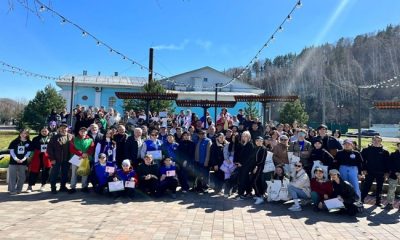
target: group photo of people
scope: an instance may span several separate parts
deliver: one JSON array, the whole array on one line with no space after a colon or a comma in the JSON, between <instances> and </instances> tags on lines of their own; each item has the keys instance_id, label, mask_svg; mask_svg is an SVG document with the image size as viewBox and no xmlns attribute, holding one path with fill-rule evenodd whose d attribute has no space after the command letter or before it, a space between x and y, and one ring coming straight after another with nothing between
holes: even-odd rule
<instances>
[{"instance_id":1,"label":"group photo of people","mask_svg":"<svg viewBox=\"0 0 400 240\"><path fill-rule=\"evenodd\" d=\"M362 211L365 201L375 181L375 205L390 211L399 205L395 204L396 190L400 180L400 142L395 152L389 152L382 146L382 136L373 136L369 145L361 149L354 140L342 137L340 131L322 124L315 129L300 123L278 123L271 121L264 123L259 119L248 115L241 109L236 113L231 113L224 107L218 115L215 123L207 111L206 116L198 116L189 109L174 113L163 112L147 114L143 111L127 111L121 114L111 108L78 106L69 113L52 111L41 129L32 138L30 129L22 129L13 141L9 144L10 160L8 171L8 193L13 195L35 191L72 194L78 191L96 194L100 197L118 199L125 198L135 201L139 194L155 198L168 197L175 199L188 194L216 194L233 201L253 201L254 205L292 201L288 211L301 211L305 207L311 206L314 211L334 211L353 216ZM383 184L388 183L385 205L383 205ZM26 181L29 185L23 190Z\"/></svg>"}]
</instances>

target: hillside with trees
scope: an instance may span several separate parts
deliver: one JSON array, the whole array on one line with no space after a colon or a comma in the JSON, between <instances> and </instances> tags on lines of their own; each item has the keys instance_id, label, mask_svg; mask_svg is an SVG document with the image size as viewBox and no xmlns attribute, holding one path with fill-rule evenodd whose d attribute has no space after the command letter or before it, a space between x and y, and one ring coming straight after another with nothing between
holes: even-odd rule
<instances>
[{"instance_id":1,"label":"hillside with trees","mask_svg":"<svg viewBox=\"0 0 400 240\"><path fill-rule=\"evenodd\" d=\"M305 106L311 122L322 122L322 99L326 99L326 122L339 122L339 115L342 123L347 123L353 126L357 126L358 101L357 88L361 85L375 84L392 78L400 74L400 26L389 25L385 30L357 36L353 39L341 38L335 43L327 43L320 46L311 46L303 49L299 54L291 53L270 59L261 59L253 64L250 72L244 75L243 80L265 90L267 95L284 95L293 94L298 95ZM398 100L399 87L392 87L381 89L362 89L362 124L365 128L368 124L370 111L373 123L398 123L400 119L400 111L392 110L380 110L370 109L373 105L373 101L384 100ZM234 76L241 70L240 66L229 69L225 73L230 76ZM394 84L400 82L400 77L392 83ZM339 108L342 104L344 108ZM273 117L277 118L278 114Z\"/></svg>"}]
</instances>

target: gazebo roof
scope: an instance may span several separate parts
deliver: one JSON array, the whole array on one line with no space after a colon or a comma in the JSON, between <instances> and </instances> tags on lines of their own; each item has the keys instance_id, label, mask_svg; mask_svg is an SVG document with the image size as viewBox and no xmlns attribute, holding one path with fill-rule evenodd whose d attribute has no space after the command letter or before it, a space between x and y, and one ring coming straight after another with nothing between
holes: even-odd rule
<instances>
[{"instance_id":1,"label":"gazebo roof","mask_svg":"<svg viewBox=\"0 0 400 240\"><path fill-rule=\"evenodd\" d=\"M400 101L383 101L381 102L376 102L374 103L374 107L377 109L400 109Z\"/></svg>"},{"instance_id":2,"label":"gazebo roof","mask_svg":"<svg viewBox=\"0 0 400 240\"><path fill-rule=\"evenodd\" d=\"M177 106L182 107L216 107L214 106L219 107L233 108L236 104L236 102L232 101L217 101L215 105L215 101L205 100L176 100L176 102Z\"/></svg>"},{"instance_id":3,"label":"gazebo roof","mask_svg":"<svg viewBox=\"0 0 400 240\"><path fill-rule=\"evenodd\" d=\"M242 95L238 96L234 96L235 100L239 102L247 102L251 101L260 102L292 102L298 99L298 96L277 96L259 95Z\"/></svg>"},{"instance_id":4,"label":"gazebo roof","mask_svg":"<svg viewBox=\"0 0 400 240\"><path fill-rule=\"evenodd\" d=\"M115 92L116 96L120 99L132 99L151 100L173 100L177 99L178 95L179 94L171 93L156 93L136 92Z\"/></svg>"}]
</instances>

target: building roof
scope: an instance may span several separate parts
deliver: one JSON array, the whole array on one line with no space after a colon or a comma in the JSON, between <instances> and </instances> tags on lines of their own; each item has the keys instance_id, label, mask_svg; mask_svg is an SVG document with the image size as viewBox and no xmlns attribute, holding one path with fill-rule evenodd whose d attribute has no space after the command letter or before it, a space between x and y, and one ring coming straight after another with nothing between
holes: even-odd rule
<instances>
[{"instance_id":1,"label":"building roof","mask_svg":"<svg viewBox=\"0 0 400 240\"><path fill-rule=\"evenodd\" d=\"M222 83L225 84L232 80L232 78L217 70L209 66L206 66L204 67L186 72L176 75L169 77L166 80L165 78L160 80L160 82L164 83L168 83L168 81L173 81L175 86L187 86L188 83L184 82L180 82L174 81L175 79L180 77L184 75L190 75L190 74L204 70L211 70L211 71L216 73L222 76L220 77L226 78L226 82ZM244 85L248 89L254 91L258 94L260 94L264 92L264 90L252 85L237 79L233 82L233 84L236 82ZM227 89L223 88L222 90L223 92Z\"/></svg>"},{"instance_id":2,"label":"building roof","mask_svg":"<svg viewBox=\"0 0 400 240\"><path fill-rule=\"evenodd\" d=\"M143 77L138 77L116 76L98 76L76 75L74 83L77 85L82 86L105 87L143 87L147 82L147 78ZM59 86L69 86L71 83L72 75L63 76L61 80L57 80L56 83Z\"/></svg>"}]
</instances>

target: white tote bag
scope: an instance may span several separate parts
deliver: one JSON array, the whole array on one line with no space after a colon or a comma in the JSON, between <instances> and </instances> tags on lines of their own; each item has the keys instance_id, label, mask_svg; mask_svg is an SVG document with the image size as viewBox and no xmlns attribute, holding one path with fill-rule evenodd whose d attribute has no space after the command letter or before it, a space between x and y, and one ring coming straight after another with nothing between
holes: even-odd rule
<instances>
[{"instance_id":1,"label":"white tote bag","mask_svg":"<svg viewBox=\"0 0 400 240\"><path fill-rule=\"evenodd\" d=\"M273 153L269 151L268 150L264 166L263 173L271 172L275 171L275 165L273 161Z\"/></svg>"}]
</instances>

